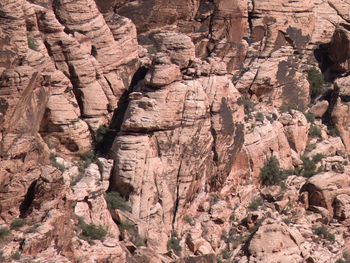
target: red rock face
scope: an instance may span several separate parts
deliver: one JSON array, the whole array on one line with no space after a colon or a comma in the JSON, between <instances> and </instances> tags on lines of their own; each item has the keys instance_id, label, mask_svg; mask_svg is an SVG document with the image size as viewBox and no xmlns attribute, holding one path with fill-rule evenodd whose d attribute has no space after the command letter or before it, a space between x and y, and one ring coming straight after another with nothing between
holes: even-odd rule
<instances>
[{"instance_id":1,"label":"red rock face","mask_svg":"<svg viewBox=\"0 0 350 263\"><path fill-rule=\"evenodd\" d=\"M348 122L349 118L349 65L350 5L346 0L315 1L263 0L218 0L214 1L126 0L3 0L0 4L0 226L1 262L15 259L64 262L208 262L223 260L230 262L278 262L283 261L330 262L341 257L350 215L347 154L350 147ZM340 224L327 226L330 233L337 233L334 239L322 227L316 230L311 227L337 219ZM310 239L311 232L332 242L326 245L316 238ZM277 161L279 167L268 167L271 160ZM1 228L12 228L9 235Z\"/></svg>"}]
</instances>

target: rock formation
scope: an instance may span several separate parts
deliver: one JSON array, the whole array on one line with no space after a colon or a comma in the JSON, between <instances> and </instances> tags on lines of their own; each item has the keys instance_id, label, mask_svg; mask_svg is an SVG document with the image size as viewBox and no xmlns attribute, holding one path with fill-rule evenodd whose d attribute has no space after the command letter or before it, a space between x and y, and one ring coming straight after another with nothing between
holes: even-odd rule
<instances>
[{"instance_id":1,"label":"rock formation","mask_svg":"<svg viewBox=\"0 0 350 263\"><path fill-rule=\"evenodd\" d=\"M316 0L298 1L280 0L156 1L98 0L2 0L0 4L0 262L190 262L349 262L350 242L348 229L350 221L350 167L348 161L350 150L349 108L350 88L350 3L346 0Z\"/></svg>"}]
</instances>

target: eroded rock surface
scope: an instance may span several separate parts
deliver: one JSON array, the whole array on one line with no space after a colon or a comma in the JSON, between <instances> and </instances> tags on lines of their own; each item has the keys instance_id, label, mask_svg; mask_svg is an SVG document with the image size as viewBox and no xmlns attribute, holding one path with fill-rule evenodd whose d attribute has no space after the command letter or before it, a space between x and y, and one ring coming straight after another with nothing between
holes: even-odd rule
<instances>
[{"instance_id":1,"label":"eroded rock surface","mask_svg":"<svg viewBox=\"0 0 350 263\"><path fill-rule=\"evenodd\" d=\"M350 202L348 153L350 148L349 119L350 4L344 0L291 1L285 0L152 1L102 0L2 0L0 6L0 231L0 261L85 262L215 262L219 259L225 262L332 262L343 257L350 248L348 231ZM274 185L263 185L262 170L274 159L279 165L265 170L265 175Z\"/></svg>"}]
</instances>

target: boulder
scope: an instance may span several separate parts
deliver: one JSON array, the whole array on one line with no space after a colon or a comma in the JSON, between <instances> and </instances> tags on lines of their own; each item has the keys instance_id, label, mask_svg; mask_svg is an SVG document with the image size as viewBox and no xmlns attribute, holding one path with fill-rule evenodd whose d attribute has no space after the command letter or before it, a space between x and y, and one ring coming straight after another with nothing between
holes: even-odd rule
<instances>
[{"instance_id":1,"label":"boulder","mask_svg":"<svg viewBox=\"0 0 350 263\"><path fill-rule=\"evenodd\" d=\"M301 246L304 240L300 233L290 230L286 224L278 222L265 222L258 230L253 236L249 244L249 248L250 255L249 262L267 262L271 263L284 262L295 262L295 263L303 261L303 257L301 255Z\"/></svg>"}]
</instances>

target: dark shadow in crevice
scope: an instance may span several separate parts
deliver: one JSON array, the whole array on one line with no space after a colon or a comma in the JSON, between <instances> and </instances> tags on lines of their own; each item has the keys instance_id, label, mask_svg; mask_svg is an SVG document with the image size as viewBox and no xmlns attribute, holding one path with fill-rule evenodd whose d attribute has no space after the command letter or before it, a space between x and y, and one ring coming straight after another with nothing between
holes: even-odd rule
<instances>
[{"instance_id":1,"label":"dark shadow in crevice","mask_svg":"<svg viewBox=\"0 0 350 263\"><path fill-rule=\"evenodd\" d=\"M20 217L23 218L27 216L30 212L30 208L33 201L35 197L35 189L37 182L37 180L36 180L32 182L28 189L24 199L21 204L20 207Z\"/></svg>"},{"instance_id":2,"label":"dark shadow in crevice","mask_svg":"<svg viewBox=\"0 0 350 263\"><path fill-rule=\"evenodd\" d=\"M98 155L108 155L115 139L115 138L120 131L129 102L128 99L130 93L133 92L134 88L138 83L139 81L143 80L148 70L147 68L142 67L137 70L132 79L129 88L124 92L119 100L118 105L114 112L110 125L106 129L106 131L101 141L96 145L95 150Z\"/></svg>"}]
</instances>

